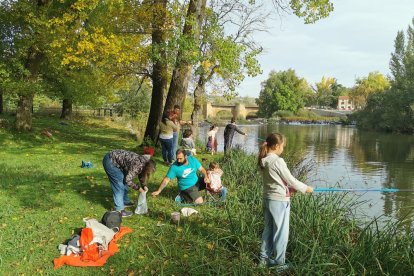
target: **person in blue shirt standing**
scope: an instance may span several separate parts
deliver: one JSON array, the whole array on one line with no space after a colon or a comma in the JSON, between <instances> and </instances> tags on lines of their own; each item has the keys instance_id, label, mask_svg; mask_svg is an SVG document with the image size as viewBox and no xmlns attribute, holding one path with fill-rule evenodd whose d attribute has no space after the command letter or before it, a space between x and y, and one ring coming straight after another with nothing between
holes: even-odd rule
<instances>
[{"instance_id":1,"label":"person in blue shirt standing","mask_svg":"<svg viewBox=\"0 0 414 276\"><path fill-rule=\"evenodd\" d=\"M177 178L178 185L180 192L181 197L183 197L185 201L190 202L197 204L203 204L203 199L199 191L206 189L206 183L210 182L206 171L201 164L195 157L191 156L187 156L185 150L179 149L176 152L176 160L169 169L166 175L162 181L158 190L152 193L153 196L158 196L161 192L168 184L171 179ZM197 171L200 171L204 177L200 177L197 175Z\"/></svg>"}]
</instances>

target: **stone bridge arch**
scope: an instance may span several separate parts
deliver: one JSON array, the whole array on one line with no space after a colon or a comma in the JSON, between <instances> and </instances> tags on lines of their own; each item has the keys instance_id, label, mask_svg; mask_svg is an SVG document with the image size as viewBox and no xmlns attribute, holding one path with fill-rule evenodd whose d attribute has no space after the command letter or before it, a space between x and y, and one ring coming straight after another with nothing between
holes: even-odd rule
<instances>
[{"instance_id":1,"label":"stone bridge arch","mask_svg":"<svg viewBox=\"0 0 414 276\"><path fill-rule=\"evenodd\" d=\"M215 105L211 103L208 102L204 104L203 113L204 120L205 119L214 118L216 117L218 112L221 111L230 111L232 114L234 118L245 119L246 119L247 115L249 114L256 113L257 115L258 110L258 106L245 106L244 104L228 105Z\"/></svg>"}]
</instances>

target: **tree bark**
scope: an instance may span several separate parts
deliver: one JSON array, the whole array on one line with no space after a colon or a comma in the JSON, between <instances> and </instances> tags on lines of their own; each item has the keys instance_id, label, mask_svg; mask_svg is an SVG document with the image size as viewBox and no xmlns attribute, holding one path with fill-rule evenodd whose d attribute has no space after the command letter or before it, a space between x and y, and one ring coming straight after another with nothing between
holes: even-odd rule
<instances>
[{"instance_id":1,"label":"tree bark","mask_svg":"<svg viewBox=\"0 0 414 276\"><path fill-rule=\"evenodd\" d=\"M152 76L153 83L150 110L144 137L148 137L155 142L158 134L158 126L162 116L164 103L164 99L167 89L167 78L168 74L166 50L165 51L166 34L164 26L165 23L167 0L155 0L153 4L157 6L154 9L154 21L152 33L152 41L153 51L156 51L154 61Z\"/></svg>"},{"instance_id":2,"label":"tree bark","mask_svg":"<svg viewBox=\"0 0 414 276\"><path fill-rule=\"evenodd\" d=\"M70 118L72 114L72 110L73 104L71 99L63 99L62 104L62 110L60 118L62 119L66 119Z\"/></svg>"},{"instance_id":3,"label":"tree bark","mask_svg":"<svg viewBox=\"0 0 414 276\"><path fill-rule=\"evenodd\" d=\"M31 94L29 95L20 95L19 98L17 106L16 119L16 129L19 130L29 131L32 127L32 113L33 99L33 95Z\"/></svg>"},{"instance_id":4,"label":"tree bark","mask_svg":"<svg viewBox=\"0 0 414 276\"><path fill-rule=\"evenodd\" d=\"M204 71L200 74L199 79L197 83L197 85L194 91L194 104L193 111L191 116L192 122L192 128L193 134L195 138L198 138L199 130L198 126L199 126L201 115L200 117L202 110L202 104L204 103L205 99L205 86L207 82L211 79L214 74L215 70L218 66L214 66L213 69L212 67L208 76L206 76Z\"/></svg>"},{"instance_id":5,"label":"tree bark","mask_svg":"<svg viewBox=\"0 0 414 276\"><path fill-rule=\"evenodd\" d=\"M32 116L33 100L36 90L29 93L19 94L19 98L16 113L16 120L15 125L17 130L25 130L23 131L31 130L32 126ZM42 52L33 44L28 50L26 62L25 67L30 74L26 81L31 82L36 82L39 74L40 69L40 65L43 58ZM37 8L41 9L40 8L45 5L48 0L37 0Z\"/></svg>"},{"instance_id":6,"label":"tree bark","mask_svg":"<svg viewBox=\"0 0 414 276\"><path fill-rule=\"evenodd\" d=\"M186 56L190 54L186 50L180 47L177 54L176 63L173 72L164 110L164 112L172 109L177 104L181 106L183 105L188 89L188 83L191 75L192 65ZM190 0L187 12L186 19L183 29L182 36L191 39L198 39L199 33L197 30L197 24L200 24L202 15L204 15L205 5L205 0Z\"/></svg>"},{"instance_id":7,"label":"tree bark","mask_svg":"<svg viewBox=\"0 0 414 276\"><path fill-rule=\"evenodd\" d=\"M33 101L35 90L27 94L20 94L19 97L16 113L16 120L15 125L17 130L22 130L26 131L31 130L32 126L32 113ZM39 73L41 60L43 59L43 55L32 47L29 50L28 57L25 65L26 69L30 72L30 77L26 80L29 82L36 82Z\"/></svg>"}]
</instances>

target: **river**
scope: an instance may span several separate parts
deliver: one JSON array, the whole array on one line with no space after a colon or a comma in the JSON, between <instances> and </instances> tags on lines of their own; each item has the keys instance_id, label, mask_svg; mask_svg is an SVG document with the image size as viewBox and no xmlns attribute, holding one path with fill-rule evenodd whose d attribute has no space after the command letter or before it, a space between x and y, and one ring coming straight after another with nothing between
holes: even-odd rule
<instances>
[{"instance_id":1,"label":"river","mask_svg":"<svg viewBox=\"0 0 414 276\"><path fill-rule=\"evenodd\" d=\"M315 187L369 188L385 188L414 189L414 135L405 135L363 131L351 126L329 125L301 125L266 124L262 125L239 125L239 128L246 132L247 136L240 135L236 133L232 145L238 145L248 152L257 154L260 139L264 139L268 133L277 132L284 134L288 140L284 151L304 155L307 161L313 163L314 170L309 174L307 183ZM406 221L405 225L413 225L414 215L414 192L380 193L372 192L354 193L358 200L366 202L356 211L356 215L371 218L388 218ZM224 127L220 127L218 134L218 151L223 151L223 133ZM205 142L208 127L200 129L200 139Z\"/></svg>"}]
</instances>

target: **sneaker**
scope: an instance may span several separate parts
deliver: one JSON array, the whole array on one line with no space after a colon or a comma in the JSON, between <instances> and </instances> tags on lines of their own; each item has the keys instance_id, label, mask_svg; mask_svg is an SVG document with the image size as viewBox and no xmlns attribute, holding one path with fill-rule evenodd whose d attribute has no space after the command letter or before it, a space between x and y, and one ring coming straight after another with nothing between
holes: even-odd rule
<instances>
[{"instance_id":1,"label":"sneaker","mask_svg":"<svg viewBox=\"0 0 414 276\"><path fill-rule=\"evenodd\" d=\"M127 202L129 203L124 203L124 206L127 207L133 207L134 205L134 203L132 202Z\"/></svg>"},{"instance_id":2,"label":"sneaker","mask_svg":"<svg viewBox=\"0 0 414 276\"><path fill-rule=\"evenodd\" d=\"M292 268L292 265L288 263L283 264L275 265L271 266L271 269L277 271L279 273L289 270Z\"/></svg>"},{"instance_id":3,"label":"sneaker","mask_svg":"<svg viewBox=\"0 0 414 276\"><path fill-rule=\"evenodd\" d=\"M129 211L122 210L121 212L120 212L123 218L125 217L129 217L133 215L133 212Z\"/></svg>"},{"instance_id":4,"label":"sneaker","mask_svg":"<svg viewBox=\"0 0 414 276\"><path fill-rule=\"evenodd\" d=\"M260 258L258 265L259 268L265 268L278 266L275 260L268 258Z\"/></svg>"}]
</instances>

